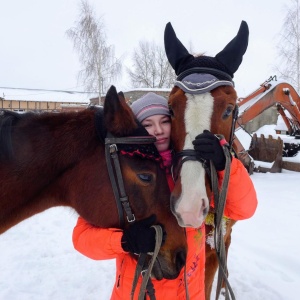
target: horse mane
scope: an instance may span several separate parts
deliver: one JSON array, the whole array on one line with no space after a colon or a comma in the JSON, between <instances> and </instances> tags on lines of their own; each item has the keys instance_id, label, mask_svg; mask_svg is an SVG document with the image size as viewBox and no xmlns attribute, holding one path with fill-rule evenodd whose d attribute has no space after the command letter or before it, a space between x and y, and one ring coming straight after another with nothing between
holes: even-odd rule
<instances>
[{"instance_id":1,"label":"horse mane","mask_svg":"<svg viewBox=\"0 0 300 300\"><path fill-rule=\"evenodd\" d=\"M22 120L28 125L33 128L43 123L43 121L50 117L57 116L56 119L67 120L73 119L80 124L80 116L84 116L86 112L91 111L94 115L94 126L96 134L101 143L104 144L107 133L107 130L105 124L104 111L103 107L93 106L89 106L86 110L78 112L73 112L53 113L45 112L41 113L27 112L23 114L20 114L16 112L2 110L0 116L0 161L12 159L14 154L12 140L13 128L18 126ZM140 145L119 145L118 149L123 150L122 153L142 153L151 157L158 158L159 154L154 144L146 145L138 144ZM149 135L145 128L135 119L137 126L129 132L129 136L149 136ZM56 126L60 126L61 124L59 120L53 121L50 125ZM69 118L65 119L67 115ZM37 124L33 121L39 122Z\"/></svg>"},{"instance_id":2,"label":"horse mane","mask_svg":"<svg viewBox=\"0 0 300 300\"><path fill-rule=\"evenodd\" d=\"M61 118L56 118L57 121L53 121L52 124L54 126L59 126L61 122L70 118L66 118L66 116L72 117L77 120L81 112L70 112L56 113L46 112L38 113L30 111L22 114L13 111L3 110L0 113L0 161L5 159L9 160L13 158L14 153L12 141L13 130L21 126L28 127L33 129L41 124L44 120L48 120L54 116L61 116Z\"/></svg>"}]
</instances>

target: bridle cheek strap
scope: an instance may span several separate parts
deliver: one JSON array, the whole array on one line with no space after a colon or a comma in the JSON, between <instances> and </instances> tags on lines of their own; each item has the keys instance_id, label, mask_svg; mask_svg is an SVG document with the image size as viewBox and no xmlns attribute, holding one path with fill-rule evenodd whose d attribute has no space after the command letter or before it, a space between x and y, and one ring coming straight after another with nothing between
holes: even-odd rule
<instances>
[{"instance_id":1,"label":"bridle cheek strap","mask_svg":"<svg viewBox=\"0 0 300 300\"><path fill-rule=\"evenodd\" d=\"M123 211L123 209L126 215L128 223L135 222L135 217L131 210L127 195L126 195L119 159L117 151L117 144L105 144L105 153L107 164L108 171L114 195L116 202L119 218L121 228L123 228L125 224Z\"/></svg>"},{"instance_id":2,"label":"bridle cheek strap","mask_svg":"<svg viewBox=\"0 0 300 300\"><path fill-rule=\"evenodd\" d=\"M119 218L121 228L124 228L125 223L123 210L124 211L128 222L131 223L135 221L135 216L132 211L130 205L128 197L125 190L124 183L119 160L117 144L150 144L155 142L156 138L152 136L145 136L141 137L137 136L133 137L123 137L117 138L108 133L105 139L105 154L108 171L114 195L116 202Z\"/></svg>"}]
</instances>

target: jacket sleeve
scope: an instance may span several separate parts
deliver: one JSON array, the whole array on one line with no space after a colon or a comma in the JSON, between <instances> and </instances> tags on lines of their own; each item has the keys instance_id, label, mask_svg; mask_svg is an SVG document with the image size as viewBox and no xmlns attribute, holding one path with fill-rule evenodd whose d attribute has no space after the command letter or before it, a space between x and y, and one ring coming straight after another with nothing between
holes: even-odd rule
<instances>
[{"instance_id":1,"label":"jacket sleeve","mask_svg":"<svg viewBox=\"0 0 300 300\"><path fill-rule=\"evenodd\" d=\"M81 217L79 217L76 225L73 230L72 240L73 242L74 248L82 254L92 259L97 260L113 259L121 253L125 253L121 246L122 230L113 228L105 229L93 226Z\"/></svg>"},{"instance_id":2,"label":"jacket sleeve","mask_svg":"<svg viewBox=\"0 0 300 300\"><path fill-rule=\"evenodd\" d=\"M238 159L234 158L232 160L226 203L224 211L224 215L234 220L241 220L246 219L252 217L256 210L257 206L257 198L255 189L251 179L246 169L242 163ZM218 172L219 178L219 183L220 185L224 177L224 171L220 171L222 172Z\"/></svg>"}]
</instances>

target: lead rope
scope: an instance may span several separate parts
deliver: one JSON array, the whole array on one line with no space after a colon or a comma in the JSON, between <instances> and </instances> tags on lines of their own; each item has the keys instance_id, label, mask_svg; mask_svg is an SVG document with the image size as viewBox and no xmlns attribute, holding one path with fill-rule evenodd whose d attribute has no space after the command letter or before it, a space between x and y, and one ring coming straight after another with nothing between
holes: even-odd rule
<instances>
[{"instance_id":1,"label":"lead rope","mask_svg":"<svg viewBox=\"0 0 300 300\"><path fill-rule=\"evenodd\" d=\"M222 219L224 211L226 200L230 173L231 155L229 149L226 145L222 146L226 160L225 167L225 172L221 187L219 193L218 184L218 180L217 173L215 167L210 160L211 176L212 188L214 196L215 206L216 209L215 214L215 223L214 242L218 260L219 264L218 277L217 283L216 298L214 299L218 300L220 295L221 290L223 281L225 282L225 300L235 300L234 294L227 277L227 266L225 245L223 235Z\"/></svg>"},{"instance_id":2,"label":"lead rope","mask_svg":"<svg viewBox=\"0 0 300 300\"><path fill-rule=\"evenodd\" d=\"M186 300L190 300L188 288L187 274L186 269L186 263L184 266L184 278L185 288Z\"/></svg>"},{"instance_id":3,"label":"lead rope","mask_svg":"<svg viewBox=\"0 0 300 300\"><path fill-rule=\"evenodd\" d=\"M153 267L161 246L163 237L163 231L161 226L157 225L154 225L150 227L152 227L155 229L156 233L155 240L156 240L154 252L153 252L151 260L150 260L148 268L144 271L143 269L147 254L145 253L140 254L139 257L134 276L131 293L131 300L133 300L134 295L136 288L139 276L142 275L143 277L138 297L138 300L144 300L147 288L149 289L148 293L150 298L150 300L155 300L154 289L150 278Z\"/></svg>"}]
</instances>

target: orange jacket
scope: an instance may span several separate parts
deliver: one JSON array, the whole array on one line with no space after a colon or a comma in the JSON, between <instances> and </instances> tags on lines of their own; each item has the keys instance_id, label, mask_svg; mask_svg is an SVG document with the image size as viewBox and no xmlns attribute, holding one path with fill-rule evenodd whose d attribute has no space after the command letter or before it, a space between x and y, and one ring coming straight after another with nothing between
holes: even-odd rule
<instances>
[{"instance_id":1,"label":"orange jacket","mask_svg":"<svg viewBox=\"0 0 300 300\"><path fill-rule=\"evenodd\" d=\"M83 218L79 217L73 232L73 242L75 249L84 255L92 259L100 260L116 258L116 277L111 298L113 300L125 300L130 299L130 294L136 266L136 261L127 253L122 249L121 244L122 230L113 228L107 229L97 228L86 222ZM232 162L230 179L225 212L226 216L238 220L249 218L254 214L257 204L256 194L251 180L245 168L237 159L233 158ZM186 265L188 287L190 299L205 300L204 287L205 253L205 227L203 224L199 229L189 228L186 229L188 249ZM170 299L185 300L184 274L184 270L182 270L179 276L173 280L168 280L164 279L160 281L152 280L154 284L156 299ZM141 282L140 278L134 299L137 299L139 289ZM221 180L224 173L219 172Z\"/></svg>"},{"instance_id":2,"label":"orange jacket","mask_svg":"<svg viewBox=\"0 0 300 300\"><path fill-rule=\"evenodd\" d=\"M224 215L229 218L235 220L240 220L247 219L253 216L256 210L257 206L257 201L256 192L253 185L252 181L247 171L239 159L233 158L232 160L228 188L227 197L224 211ZM222 172L218 172L219 180L220 184L222 182L225 171L220 171Z\"/></svg>"}]
</instances>

